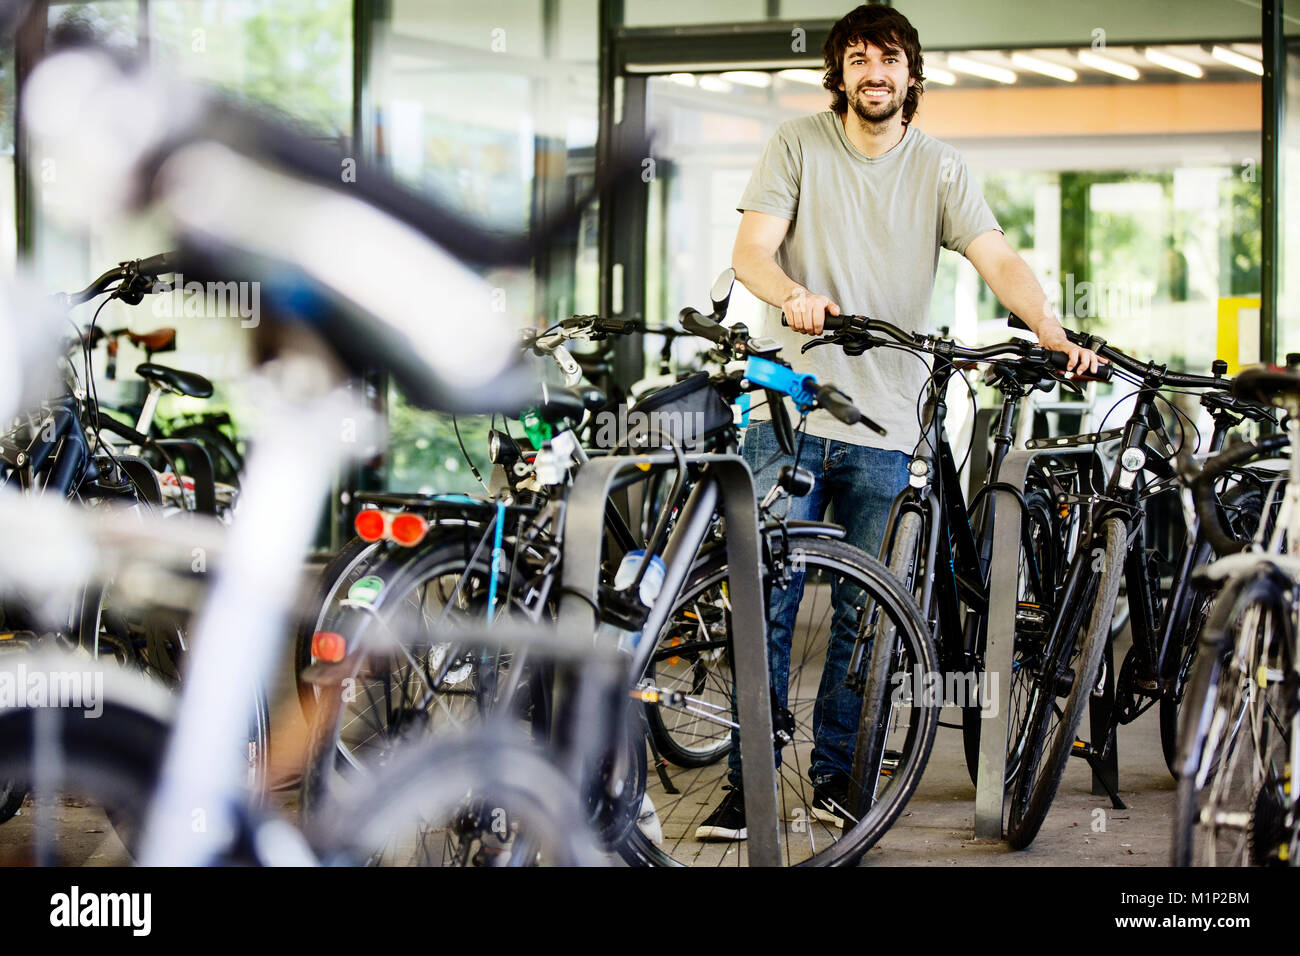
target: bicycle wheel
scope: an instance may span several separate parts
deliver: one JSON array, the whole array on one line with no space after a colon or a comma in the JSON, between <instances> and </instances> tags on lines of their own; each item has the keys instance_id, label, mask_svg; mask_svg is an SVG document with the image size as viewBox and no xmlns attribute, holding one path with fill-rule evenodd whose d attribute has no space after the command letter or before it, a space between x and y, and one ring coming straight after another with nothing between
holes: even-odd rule
<instances>
[{"instance_id":1,"label":"bicycle wheel","mask_svg":"<svg viewBox=\"0 0 1300 956\"><path fill-rule=\"evenodd\" d=\"M1292 861L1295 835L1285 824L1293 803L1290 763L1296 704L1292 686L1294 637L1288 594L1292 585L1268 570L1233 583L1221 597L1205 636L1186 695L1178 766L1178 790L1172 854L1173 865L1220 866L1269 865Z\"/></svg>"},{"instance_id":2,"label":"bicycle wheel","mask_svg":"<svg viewBox=\"0 0 1300 956\"><path fill-rule=\"evenodd\" d=\"M1214 598L1209 592L1198 592L1194 595L1178 651L1178 668L1174 676L1175 683L1171 691L1160 699L1159 710L1161 742L1166 765L1176 780L1177 744L1181 710L1187 684L1200 645L1199 636L1207 621ZM1249 541L1253 539L1262 516L1264 493L1257 485L1242 484L1231 489L1223 495L1223 526L1240 540ZM1194 568L1208 562L1213 555L1209 545L1205 545L1203 554L1193 563Z\"/></svg>"},{"instance_id":3,"label":"bicycle wheel","mask_svg":"<svg viewBox=\"0 0 1300 956\"><path fill-rule=\"evenodd\" d=\"M103 709L96 717L70 707L15 708L0 712L0 780L8 781L6 807L12 817L6 825L0 865L83 865L88 862L127 865L161 767L168 731L169 702L159 688L104 672L98 699ZM39 672L58 674L61 682L99 673L83 659L42 657L24 660L26 679Z\"/></svg>"},{"instance_id":4,"label":"bicycle wheel","mask_svg":"<svg viewBox=\"0 0 1300 956\"><path fill-rule=\"evenodd\" d=\"M717 602L703 600L701 595L678 610L670 620L649 663L646 679L663 690L681 692L711 707L729 708L733 683L730 654L728 649L729 599L724 582L712 596ZM660 756L681 768L696 768L713 764L727 755L732 745L730 728L683 710L673 710L655 705L645 705L646 720L654 749Z\"/></svg>"},{"instance_id":5,"label":"bicycle wheel","mask_svg":"<svg viewBox=\"0 0 1300 956\"><path fill-rule=\"evenodd\" d=\"M1061 516L1050 493L1042 488L1026 489L1020 565L1018 575L1017 609L1008 705L1008 750L1005 768L1005 785L1010 786L1019 768L1032 674L1043 651L1046 631L1072 547L1071 521ZM971 782L977 783L980 741L985 702L977 701L962 707L962 721L964 753ZM982 677L985 649L981 647L978 664Z\"/></svg>"},{"instance_id":6,"label":"bicycle wheel","mask_svg":"<svg viewBox=\"0 0 1300 956\"><path fill-rule=\"evenodd\" d=\"M846 661L860 627L874 626L900 644L899 672L935 668L933 651L914 603L879 561L840 541L809 537L793 544L788 580L780 568L766 567L764 583L770 619L783 607L788 615L769 635L769 656L775 676L786 671L784 700L774 693L774 725L792 738L778 752L779 795L784 865L850 865L858 860L896 817L923 767L933 739L937 709L918 699L904 699L889 723L890 748L877 771L889 780L858 785L860 790L878 796L865 815L848 814L847 801L862 710L861 695L829 675L827 662ZM725 760L677 769L662 762L647 772L639 819L617 851L633 865L728 866L749 863L744 839L718 843L699 832L708 814L726 798L724 787L740 774L734 748ZM709 679L724 719L734 719L733 687L721 688L719 674L728 673L733 652L725 554L715 553L704 558L690 574L663 633L684 638L669 648L680 660L721 651ZM834 807L820 804L808 773L813 761L842 760L837 780L843 788L835 801L847 822L838 823ZM789 636L789 660L772 646ZM700 620L710 624L706 631L696 628Z\"/></svg>"},{"instance_id":7,"label":"bicycle wheel","mask_svg":"<svg viewBox=\"0 0 1300 956\"><path fill-rule=\"evenodd\" d=\"M415 551L396 551L369 569L375 583L366 599L339 608L325 623L326 629L345 635L350 653L328 685L322 686L311 721L302 788L303 814L314 814L332 789L357 787L405 741L464 731L509 700L527 720L533 720L538 681L521 656L440 639L438 631L486 621L492 574L490 554L476 549L460 529L441 538L432 532L427 545ZM497 607L512 599L509 583L503 581Z\"/></svg>"},{"instance_id":8,"label":"bicycle wheel","mask_svg":"<svg viewBox=\"0 0 1300 956\"><path fill-rule=\"evenodd\" d=\"M367 573L372 564L387 550L383 541L368 542L358 536L353 536L319 573L306 611L299 620L294 649L294 665L298 697L305 720L311 722L316 700L316 687L301 677L303 673L313 662L311 648L313 635L323 628L326 618L337 610L337 603L347 598L350 588Z\"/></svg>"},{"instance_id":9,"label":"bicycle wheel","mask_svg":"<svg viewBox=\"0 0 1300 956\"><path fill-rule=\"evenodd\" d=\"M489 732L453 741L425 741L398 754L360 790L343 799L330 799L309 826L312 842L326 863L439 866L598 865L600 858L576 789L536 748L514 738Z\"/></svg>"},{"instance_id":10,"label":"bicycle wheel","mask_svg":"<svg viewBox=\"0 0 1300 956\"><path fill-rule=\"evenodd\" d=\"M1123 572L1127 538L1126 525L1120 517L1105 518L1093 540L1092 553L1080 553L1074 560L1085 563L1079 567L1079 587L1065 597L1057 615L1060 627L1033 680L1027 711L1024 740L1010 804L1007 835L1012 848L1023 849L1033 841L1047 815L1075 743L1075 735L1098 676ZM1063 709L1056 702L1064 693L1066 700Z\"/></svg>"}]
</instances>

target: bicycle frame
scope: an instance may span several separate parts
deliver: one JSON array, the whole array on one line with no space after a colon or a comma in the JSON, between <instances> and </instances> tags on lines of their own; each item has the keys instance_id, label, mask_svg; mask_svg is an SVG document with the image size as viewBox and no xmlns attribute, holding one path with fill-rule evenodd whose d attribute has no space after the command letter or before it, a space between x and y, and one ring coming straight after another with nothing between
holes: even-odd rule
<instances>
[{"instance_id":1,"label":"bicycle frame","mask_svg":"<svg viewBox=\"0 0 1300 956\"><path fill-rule=\"evenodd\" d=\"M912 456L910 485L899 494L891 506L887 527L891 529L881 546L880 559L888 563L899 518L907 510L920 514L927 532L921 548L924 565L929 571L918 602L930 623L945 671L969 671L976 665L988 602L988 574L992 544L992 522L984 518L977 539L970 507L962 491L958 468L943 426L947 414L946 387L957 369L949 362L935 372L932 388L922 411L922 436ZM987 488L996 487L1002 461L1014 445L1016 413L1023 396L1009 391L1004 397L998 429L994 439ZM971 610L963 623L962 604ZM1037 567L1031 567L1031 575L1037 576Z\"/></svg>"}]
</instances>

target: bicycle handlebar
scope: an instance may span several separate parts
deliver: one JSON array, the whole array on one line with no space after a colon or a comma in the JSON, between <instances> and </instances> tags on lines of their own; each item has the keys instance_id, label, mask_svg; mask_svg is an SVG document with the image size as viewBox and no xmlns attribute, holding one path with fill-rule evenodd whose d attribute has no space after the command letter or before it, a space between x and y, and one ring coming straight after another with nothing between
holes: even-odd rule
<instances>
[{"instance_id":1,"label":"bicycle handlebar","mask_svg":"<svg viewBox=\"0 0 1300 956\"><path fill-rule=\"evenodd\" d=\"M1237 553L1243 550L1248 542L1241 541L1227 531L1220 520L1218 503L1214 493L1214 483L1221 474L1253 458L1269 454L1289 444L1289 435L1275 434L1219 452L1197 471L1188 457L1183 467L1184 474L1191 474L1191 486L1196 514L1206 538L1220 556Z\"/></svg>"},{"instance_id":2,"label":"bicycle handlebar","mask_svg":"<svg viewBox=\"0 0 1300 956\"><path fill-rule=\"evenodd\" d=\"M166 252L142 259L125 261L105 272L84 289L78 292L66 295L66 304L69 308L86 302L109 290L115 282L130 282L141 295L148 290L145 283L135 280L154 280L160 275L174 272L176 268L176 252Z\"/></svg>"},{"instance_id":3,"label":"bicycle handlebar","mask_svg":"<svg viewBox=\"0 0 1300 956\"><path fill-rule=\"evenodd\" d=\"M780 383L774 380L756 381L770 392L794 397L798 394L811 399L813 406L822 408L847 425L863 424L881 435L886 435L886 430L862 412L846 394L830 383L818 383L814 376L798 376L797 386L791 387L794 383ZM701 314L698 310L689 307L682 310L678 317L684 330L725 348L751 357L751 366L747 367L748 374L754 361L767 361L775 368L783 369L784 376L794 376L785 365L755 355L749 345L751 338L746 327L742 324L729 328L722 326L715 318ZM784 405L775 401L772 412L775 423L779 413L785 413Z\"/></svg>"},{"instance_id":4,"label":"bicycle handlebar","mask_svg":"<svg viewBox=\"0 0 1300 956\"><path fill-rule=\"evenodd\" d=\"M910 333L888 322L859 315L843 314L836 316L825 316L824 332L860 334L866 347L887 344L882 341L872 343L868 337L873 333L883 334L904 347L941 355L946 358L980 362L1009 357L1018 357L1027 359L1040 358L1053 369L1063 371L1069 366L1069 357L1066 353L1034 346L1019 339L983 347L969 347L952 344L950 349L937 347L935 342L918 333ZM1109 368L1101 367L1092 377L1108 382L1111 372ZM788 320L782 315L782 325L788 327ZM814 343L833 339L813 339Z\"/></svg>"},{"instance_id":5,"label":"bicycle handlebar","mask_svg":"<svg viewBox=\"0 0 1300 956\"><path fill-rule=\"evenodd\" d=\"M1143 363L1107 345L1105 340L1095 335L1089 335L1069 329L1064 329L1067 339L1072 343L1092 350L1115 366L1145 379L1151 376L1157 377L1162 385L1180 388L1212 388L1225 391L1231 388L1232 380L1222 376L1207 376L1167 371L1164 367L1151 362ZM1008 325L1014 328L1032 332L1028 325L1014 313L1008 315Z\"/></svg>"}]
</instances>

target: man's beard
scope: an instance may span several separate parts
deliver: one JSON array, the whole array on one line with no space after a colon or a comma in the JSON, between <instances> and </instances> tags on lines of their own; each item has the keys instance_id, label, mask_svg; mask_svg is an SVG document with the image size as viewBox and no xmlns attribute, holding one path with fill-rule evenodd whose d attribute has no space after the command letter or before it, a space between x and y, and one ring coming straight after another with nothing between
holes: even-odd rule
<instances>
[{"instance_id":1,"label":"man's beard","mask_svg":"<svg viewBox=\"0 0 1300 956\"><path fill-rule=\"evenodd\" d=\"M901 109L905 100L905 93L899 93L895 90L891 96L882 101L876 101L866 98L861 91L864 87L860 87L849 98L850 105L862 123L868 126L882 126L894 117ZM880 87L868 87L879 89Z\"/></svg>"}]
</instances>

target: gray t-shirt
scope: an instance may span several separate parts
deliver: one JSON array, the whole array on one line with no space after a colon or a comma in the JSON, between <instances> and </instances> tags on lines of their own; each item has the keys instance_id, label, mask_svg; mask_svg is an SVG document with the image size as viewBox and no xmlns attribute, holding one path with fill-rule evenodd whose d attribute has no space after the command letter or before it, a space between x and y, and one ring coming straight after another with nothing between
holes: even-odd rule
<instances>
[{"instance_id":1,"label":"gray t-shirt","mask_svg":"<svg viewBox=\"0 0 1300 956\"><path fill-rule=\"evenodd\" d=\"M738 211L753 210L791 220L790 228L774 258L787 275L814 293L828 295L843 311L888 321L906 330L926 331L940 247L962 254L976 237L1000 228L958 151L910 125L899 145L875 159L864 156L849 142L839 115L829 110L783 123L767 145L738 206ZM811 339L781 325L781 310L768 306L762 333L783 342L782 356L796 369L842 388L866 414L888 430L883 437L861 425L848 427L819 409L808 418L809 434L856 444L912 452L918 439L917 403L930 371L918 354L878 348L853 358L834 345L819 346L801 355L798 348ZM761 406L750 417L761 420L769 416Z\"/></svg>"}]
</instances>

